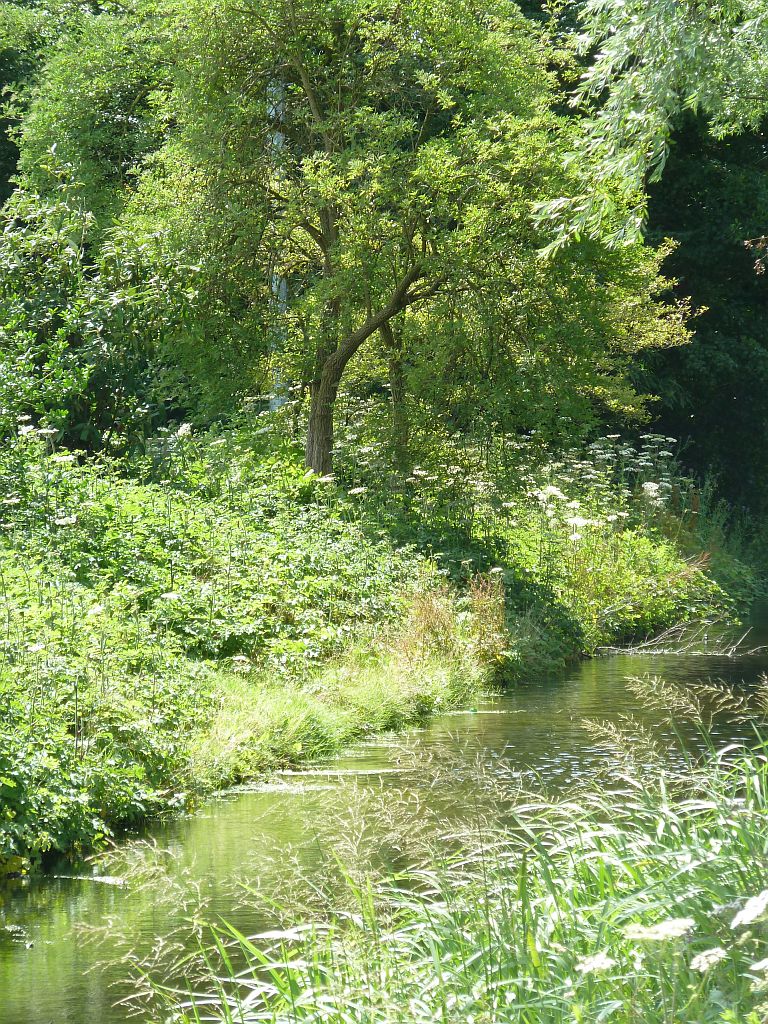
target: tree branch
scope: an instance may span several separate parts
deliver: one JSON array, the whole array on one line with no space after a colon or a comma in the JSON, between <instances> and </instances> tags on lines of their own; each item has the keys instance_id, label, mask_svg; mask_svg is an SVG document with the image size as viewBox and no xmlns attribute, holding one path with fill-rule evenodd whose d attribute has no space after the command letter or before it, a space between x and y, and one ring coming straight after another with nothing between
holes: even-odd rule
<instances>
[{"instance_id":1,"label":"tree branch","mask_svg":"<svg viewBox=\"0 0 768 1024\"><path fill-rule=\"evenodd\" d=\"M424 277L425 272L421 264L415 264L400 280L386 305L372 315L356 330L343 339L334 353L330 356L328 361L338 373L341 373L348 362L366 340L399 313L414 303L435 295L443 283L442 279L436 281L422 289L413 290L413 286Z\"/></svg>"}]
</instances>

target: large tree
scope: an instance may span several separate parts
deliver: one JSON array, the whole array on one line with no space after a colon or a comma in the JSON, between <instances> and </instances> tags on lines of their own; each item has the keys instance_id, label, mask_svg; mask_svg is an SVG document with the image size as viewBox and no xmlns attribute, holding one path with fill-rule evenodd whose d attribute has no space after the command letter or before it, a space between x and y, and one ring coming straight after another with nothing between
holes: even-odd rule
<instances>
[{"instance_id":1,"label":"large tree","mask_svg":"<svg viewBox=\"0 0 768 1024\"><path fill-rule=\"evenodd\" d=\"M124 300L133 309L138 293L162 388L178 409L232 410L235 397L285 390L290 382L309 394L306 463L321 475L332 470L336 397L371 369L374 396L388 370L394 411L391 435L398 465L407 469L409 391L421 401L425 419L511 431L589 420L595 409L619 415L639 405L626 383L626 357L642 348L685 340L678 313L655 301L659 259L639 244L614 253L600 242L584 243L543 262L537 254L547 237L532 218L536 202L572 192L574 175L562 167L573 125L553 111L559 97L550 72L553 52L540 24L532 24L510 1L336 0L323 6L304 0L164 0L132 0L118 8L77 11L51 44L19 131L23 188L58 194L63 175L70 177L69 192L90 214L86 253L130 253Z\"/></svg>"},{"instance_id":2,"label":"large tree","mask_svg":"<svg viewBox=\"0 0 768 1024\"><path fill-rule=\"evenodd\" d=\"M416 0L337 0L321 5L309 0L249 0L214 4L196 0L185 8L178 40L179 70L172 102L176 159L193 168L220 220L220 231L248 235L249 257L259 280L287 286L288 310L275 294L272 320L275 345L293 344L300 354L296 369L309 388L310 406L306 448L307 465L323 475L332 469L334 403L347 365L371 339L388 339L398 317L438 295L466 287L468 266L474 275L507 234L509 220L519 214L521 192L535 198L552 169L535 139L544 139L550 93L544 46L517 7L506 0L423 3Z\"/></svg>"}]
</instances>

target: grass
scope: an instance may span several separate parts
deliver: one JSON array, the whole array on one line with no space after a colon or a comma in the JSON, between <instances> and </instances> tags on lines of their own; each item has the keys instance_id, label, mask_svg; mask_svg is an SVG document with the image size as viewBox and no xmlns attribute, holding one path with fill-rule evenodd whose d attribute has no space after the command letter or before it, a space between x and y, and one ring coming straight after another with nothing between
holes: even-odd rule
<instances>
[{"instance_id":1,"label":"grass","mask_svg":"<svg viewBox=\"0 0 768 1024\"><path fill-rule=\"evenodd\" d=\"M734 603L708 572L705 558L690 556L678 536L682 513L655 493L649 503L643 481L595 454L500 481L492 495L482 488L472 514L473 528L458 530L464 507L448 518L429 479L416 475L407 501L382 478L377 498L368 486L353 487L342 462L337 481L307 476L291 443L270 418L266 425L197 439L185 428L155 438L144 457L125 465L54 450L51 431L24 425L0 457L0 863L15 871L54 853L78 856L149 816L195 806L207 793L275 769L330 755L359 736L412 722L439 710L470 703L490 686L553 670L603 644L643 638L676 622L734 614ZM445 542L439 550L422 533L427 522ZM577 514L584 523L576 540L572 521Z\"/></svg>"},{"instance_id":2,"label":"grass","mask_svg":"<svg viewBox=\"0 0 768 1024\"><path fill-rule=\"evenodd\" d=\"M443 837L434 834L424 860L431 866L398 876L360 878L352 869L346 874L348 910L328 911L343 904L337 891L328 894L324 918L306 911L305 925L294 907L287 928L250 938L225 925L213 926L214 942L176 968L176 986L154 982L149 1019L185 1024L201 1021L285 1024L405 1024L518 1022L522 1024L616 1021L625 1024L760 1024L768 1011L768 749L763 738L767 692L759 693L755 707L711 685L692 695L654 679L638 686L638 695L668 709L675 722L692 719L705 748L712 718L728 714L743 724L748 717L756 730L755 748L695 758L682 738L674 759L649 753L643 730L601 731L618 756L612 786L604 779L565 800L553 801L540 794L517 794L506 830L481 828L456 855ZM195 996L185 998L177 976L194 977ZM511 787L497 778L488 783L508 801Z\"/></svg>"},{"instance_id":3,"label":"grass","mask_svg":"<svg viewBox=\"0 0 768 1024\"><path fill-rule=\"evenodd\" d=\"M359 647L317 673L310 681L255 679L247 675L218 677L216 690L219 700L209 723L190 750L192 776L210 789L253 778L287 764L329 757L360 737L413 724L437 712L471 705L493 681L493 669L504 662L506 637L501 589L491 580L479 578L470 589L462 610L457 611L456 599L446 587L412 596L402 625L377 647Z\"/></svg>"}]
</instances>

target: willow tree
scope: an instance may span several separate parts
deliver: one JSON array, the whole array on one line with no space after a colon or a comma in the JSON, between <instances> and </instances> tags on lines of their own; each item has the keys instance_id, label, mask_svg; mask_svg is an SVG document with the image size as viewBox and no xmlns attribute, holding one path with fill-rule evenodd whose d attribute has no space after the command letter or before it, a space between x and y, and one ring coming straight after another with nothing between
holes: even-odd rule
<instances>
[{"instance_id":1,"label":"willow tree","mask_svg":"<svg viewBox=\"0 0 768 1024\"><path fill-rule=\"evenodd\" d=\"M183 163L205 194L206 215L218 220L219 235L232 238L233 259L246 266L254 281L254 294L269 308L273 343L306 384L311 398L306 443L306 464L321 475L332 471L334 404L348 364L364 346L387 340L406 310L422 307L437 296L464 288L469 265L477 277L492 253L508 239L508 223L528 214L532 200L547 193L546 181L554 166L530 140L547 138L551 97L544 44L516 6L504 0L372 0L187 0L174 11L178 33L172 43L177 75L170 103L172 129L162 172L168 176ZM263 282L278 279L287 282L287 303L270 302Z\"/></svg>"},{"instance_id":2,"label":"willow tree","mask_svg":"<svg viewBox=\"0 0 768 1024\"><path fill-rule=\"evenodd\" d=\"M561 232L553 248L586 234L622 243L640 237L645 223L647 185L661 177L675 132L687 111L699 114L715 138L750 129L759 129L768 109L768 0L587 0L577 4L582 25L578 40L587 67L572 100L583 116L578 149L571 154L571 164L581 175L585 190L581 195L560 198L543 205L542 211L560 224Z\"/></svg>"}]
</instances>

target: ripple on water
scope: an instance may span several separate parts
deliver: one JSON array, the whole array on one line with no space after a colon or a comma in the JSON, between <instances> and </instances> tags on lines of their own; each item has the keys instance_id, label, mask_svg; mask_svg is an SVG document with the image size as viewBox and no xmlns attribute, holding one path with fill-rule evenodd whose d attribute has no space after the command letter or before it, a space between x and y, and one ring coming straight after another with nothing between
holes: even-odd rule
<instances>
[{"instance_id":1,"label":"ripple on water","mask_svg":"<svg viewBox=\"0 0 768 1024\"><path fill-rule=\"evenodd\" d=\"M305 773L283 773L268 782L225 793L197 814L154 828L146 841L127 847L133 860L128 886L102 875L60 876L9 883L0 898L0 924L24 935L26 941L0 943L0 1024L125 1024L129 1010L112 1005L121 993L122 964L97 971L96 964L122 956L131 948L148 951L160 936L184 936L185 921L198 912L226 917L249 933L264 931L276 923L267 904L301 884L324 884L336 869L335 855L366 858L401 869L418 851L419 828L437 826L460 833L477 812L477 766L498 779L500 788L542 783L554 790L566 789L610 766L611 757L583 725L584 718L615 722L634 714L663 741L665 734L658 715L639 709L624 680L631 675L656 674L682 682L707 678L752 682L768 669L768 657L764 652L741 658L706 658L690 656L619 656L582 663L564 677L531 683L505 696L484 701L474 711L448 714L402 736L370 739L334 762Z\"/></svg>"}]
</instances>

